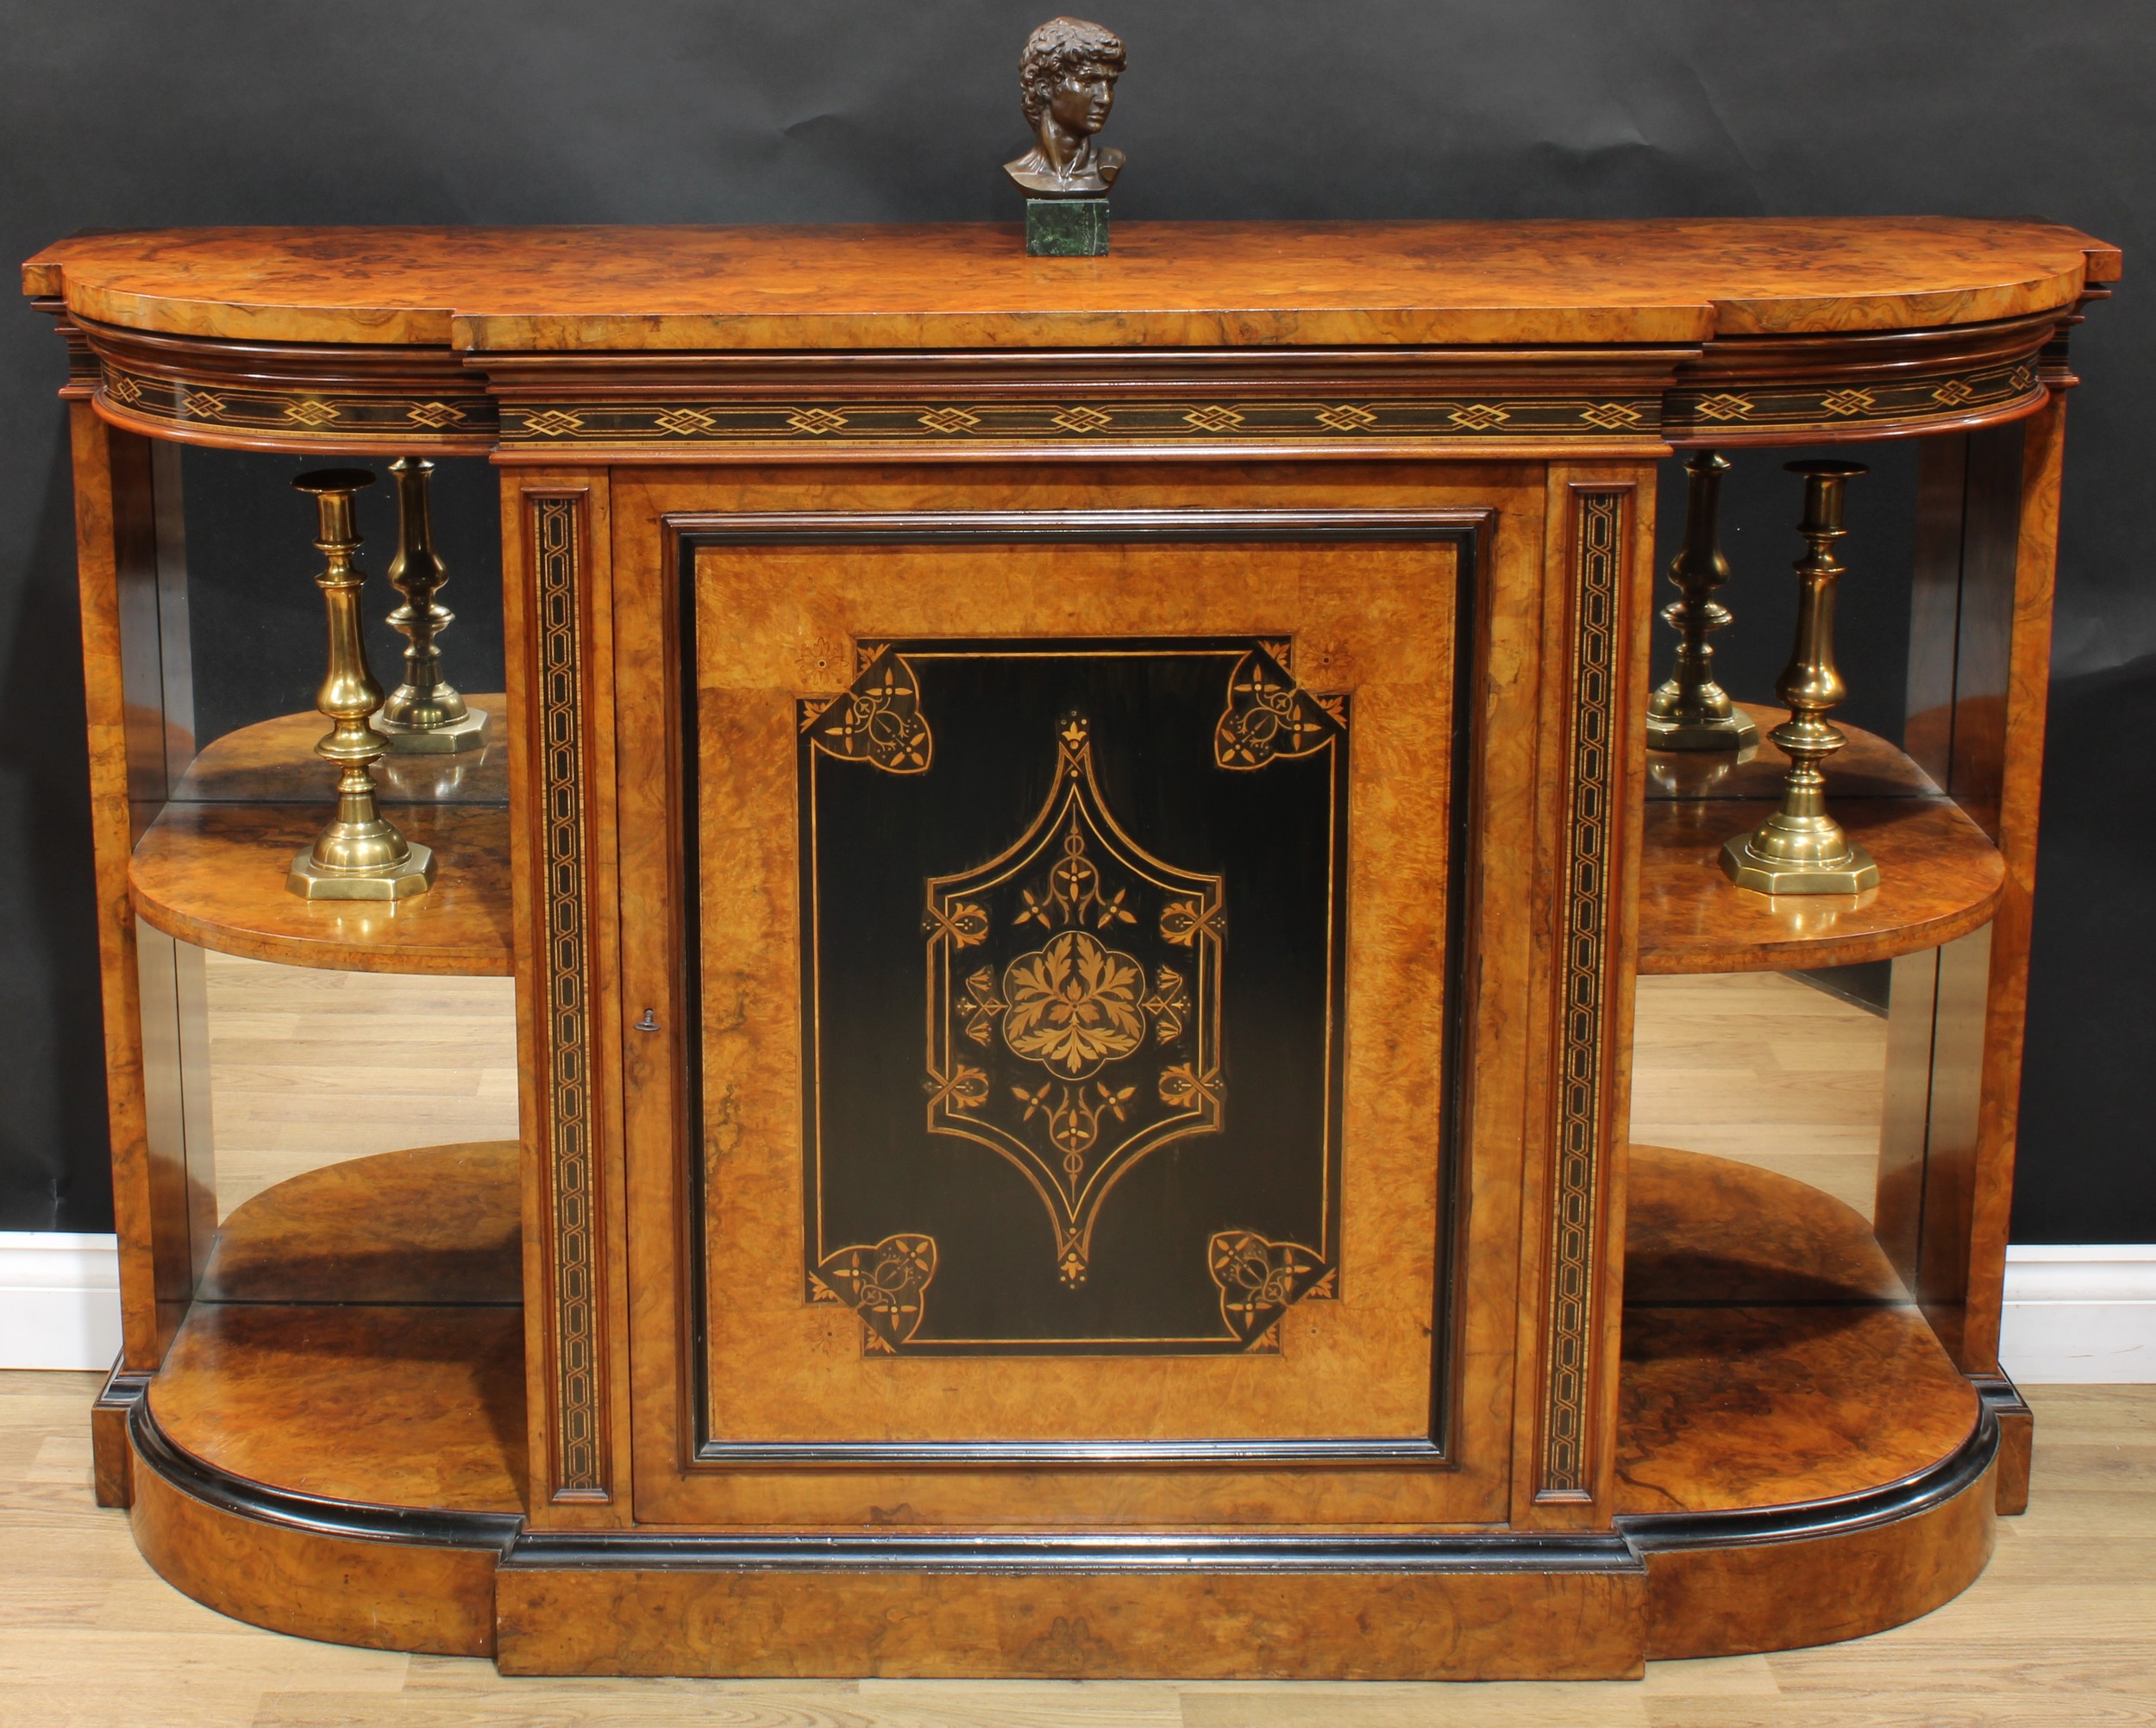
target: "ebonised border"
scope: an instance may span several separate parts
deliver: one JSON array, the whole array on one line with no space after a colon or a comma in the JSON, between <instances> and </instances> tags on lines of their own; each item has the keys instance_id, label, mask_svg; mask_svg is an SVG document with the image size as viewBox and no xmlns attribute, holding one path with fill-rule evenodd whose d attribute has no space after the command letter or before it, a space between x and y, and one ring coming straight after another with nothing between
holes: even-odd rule
<instances>
[{"instance_id":1,"label":"ebonised border","mask_svg":"<svg viewBox=\"0 0 2156 1728\"><path fill-rule=\"evenodd\" d=\"M1380 1574L1430 1572L1638 1574L1644 1562L1621 1537L1612 1535L1449 1535L1412 1537L1338 1535L1220 1537L1184 1534L1077 1537L1034 1535L751 1537L584 1531L527 1532L513 1543L500 1562L504 1568L698 1569L715 1571L918 1572L1094 1574L1319 1571Z\"/></svg>"},{"instance_id":2,"label":"ebonised border","mask_svg":"<svg viewBox=\"0 0 2156 1728\"><path fill-rule=\"evenodd\" d=\"M1343 1534L1219 1536L1180 1532L1075 1537L1026 1533L943 1535L743 1535L635 1530L530 1531L521 1515L365 1505L295 1493L236 1477L184 1451L160 1430L146 1398L136 1398L128 1414L128 1437L138 1462L168 1485L218 1512L323 1537L496 1551L501 1568L841 1572L1107 1573L1146 1571L1520 1572L1633 1574L1654 1555L1826 1539L1883 1527L1934 1512L1980 1485L1999 1454L2000 1430L1987 1402L1967 1440L1940 1462L1900 1481L1833 1499L1762 1509L1620 1516L1611 1534L1469 1533L1404 1537Z\"/></svg>"},{"instance_id":3,"label":"ebonised border","mask_svg":"<svg viewBox=\"0 0 2156 1728\"><path fill-rule=\"evenodd\" d=\"M408 1545L506 1551L525 1524L523 1514L477 1512L360 1504L291 1493L235 1476L184 1451L162 1431L146 1397L135 1399L128 1415L128 1436L138 1463L154 1472L164 1483L219 1512L329 1537L392 1542Z\"/></svg>"},{"instance_id":4,"label":"ebonised border","mask_svg":"<svg viewBox=\"0 0 2156 1728\"><path fill-rule=\"evenodd\" d=\"M1987 1406L1966 1441L1940 1462L1902 1481L1840 1498L1772 1508L1619 1517L1610 1534L1473 1533L1405 1537L1342 1534L1216 1537L1184 1533L1072 1537L1036 1534L742 1536L617 1531L524 1531L511 1544L500 1564L508 1568L704 1569L718 1572L818 1571L1097 1574L1146 1571L1206 1573L1230 1571L1634 1573L1654 1555L1832 1538L1887 1526L1934 1512L1981 1485L1998 1452L1998 1428Z\"/></svg>"},{"instance_id":5,"label":"ebonised border","mask_svg":"<svg viewBox=\"0 0 2156 1728\"><path fill-rule=\"evenodd\" d=\"M1990 1403L1980 1402L1977 1420L1967 1439L1943 1461L1899 1481L1846 1496L1777 1507L1709 1512L1620 1515L1614 1519L1615 1529L1642 1555L1827 1538L1890 1524L1932 1512L1979 1483L1999 1456L2000 1430Z\"/></svg>"}]
</instances>

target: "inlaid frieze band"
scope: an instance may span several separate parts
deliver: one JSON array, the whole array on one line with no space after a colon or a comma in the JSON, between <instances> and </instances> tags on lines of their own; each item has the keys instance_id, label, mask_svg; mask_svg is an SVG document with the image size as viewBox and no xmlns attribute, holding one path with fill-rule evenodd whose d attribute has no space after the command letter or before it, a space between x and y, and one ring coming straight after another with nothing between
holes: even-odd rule
<instances>
[{"instance_id":1,"label":"inlaid frieze band","mask_svg":"<svg viewBox=\"0 0 2156 1728\"><path fill-rule=\"evenodd\" d=\"M802 446L1117 444L1213 445L1425 441L1475 445L1688 441L1712 435L1720 442L1965 423L1973 417L2008 416L2041 401L2037 347L2025 354L1880 375L1873 369L1804 379L1686 384L1661 393L1489 395L1465 393L1011 397L847 400L729 396L498 400L473 375L440 385L353 389L351 380L310 382L157 373L99 358L96 395L110 411L180 429L321 450L352 445L523 450L575 447L680 449L773 443Z\"/></svg>"},{"instance_id":2,"label":"inlaid frieze band","mask_svg":"<svg viewBox=\"0 0 2156 1728\"><path fill-rule=\"evenodd\" d=\"M317 448L402 441L423 448L458 443L482 449L492 446L499 429L496 402L483 391L470 387L420 394L365 392L222 381L200 383L128 369L106 360L101 365L97 395L110 406L124 413L173 425L285 441Z\"/></svg>"},{"instance_id":3,"label":"inlaid frieze band","mask_svg":"<svg viewBox=\"0 0 2156 1728\"><path fill-rule=\"evenodd\" d=\"M1523 398L1406 397L1218 400L1210 398L823 402L704 401L505 403L502 440L505 448L592 444L680 446L776 441L800 443L985 442L1227 442L1440 438L1534 440L1659 435L1660 404L1655 397L1604 398L1552 396Z\"/></svg>"},{"instance_id":4,"label":"inlaid frieze band","mask_svg":"<svg viewBox=\"0 0 2156 1728\"><path fill-rule=\"evenodd\" d=\"M557 1495L586 1498L609 1491L599 1367L597 1182L592 1079L580 577L581 496L530 497L539 645L538 691L544 949L541 968L546 992L547 1143L551 1173Z\"/></svg>"},{"instance_id":5,"label":"inlaid frieze band","mask_svg":"<svg viewBox=\"0 0 2156 1728\"><path fill-rule=\"evenodd\" d=\"M1771 385L1745 385L1672 390L1664 399L1663 430L1672 439L1711 435L1724 441L1744 441L1746 434L1779 439L1794 433L1824 432L1955 420L2035 404L2044 395L2033 349L2029 354L1968 369L1887 380L1867 377L1862 384L1831 380Z\"/></svg>"},{"instance_id":6,"label":"inlaid frieze band","mask_svg":"<svg viewBox=\"0 0 2156 1728\"><path fill-rule=\"evenodd\" d=\"M1584 491L1575 493L1573 618L1569 647L1570 692L1566 763L1566 853L1561 907L1564 935L1557 1032L1558 1062L1549 1250L1547 1359L1539 1492L1575 1495L1590 1488L1587 1431L1594 1345L1592 1323L1601 1148L1607 1136L1604 1035L1608 953L1615 913L1609 882L1616 843L1618 601L1624 544L1625 492Z\"/></svg>"}]
</instances>

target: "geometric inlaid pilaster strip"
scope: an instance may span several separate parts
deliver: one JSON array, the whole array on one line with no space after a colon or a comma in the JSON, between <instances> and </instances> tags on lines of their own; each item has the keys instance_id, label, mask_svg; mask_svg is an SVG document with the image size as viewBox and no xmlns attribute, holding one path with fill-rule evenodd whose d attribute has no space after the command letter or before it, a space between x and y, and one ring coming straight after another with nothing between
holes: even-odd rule
<instances>
[{"instance_id":1,"label":"geometric inlaid pilaster strip","mask_svg":"<svg viewBox=\"0 0 2156 1728\"><path fill-rule=\"evenodd\" d=\"M591 1064L579 579L580 498L536 496L530 498L537 594L545 947L541 969L546 987L548 1143L551 1168L556 1404L556 1493L585 1498L608 1489L598 1345L598 1267Z\"/></svg>"},{"instance_id":2,"label":"geometric inlaid pilaster strip","mask_svg":"<svg viewBox=\"0 0 2156 1728\"><path fill-rule=\"evenodd\" d=\"M1595 1343L1591 1330L1600 1151L1607 1127L1603 1067L1604 1007L1613 907L1609 878L1616 833L1614 729L1619 619L1617 599L1623 540L1625 493L1575 492L1574 620L1571 633L1567 775L1567 836L1549 1281L1546 1389L1539 1493L1570 1496L1589 1490L1587 1430Z\"/></svg>"}]
</instances>

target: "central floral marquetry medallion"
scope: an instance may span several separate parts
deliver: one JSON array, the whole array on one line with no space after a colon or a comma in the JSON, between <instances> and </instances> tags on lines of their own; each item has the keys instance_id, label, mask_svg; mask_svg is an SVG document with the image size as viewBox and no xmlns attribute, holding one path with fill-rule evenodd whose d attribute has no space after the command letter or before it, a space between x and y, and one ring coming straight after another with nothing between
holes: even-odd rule
<instances>
[{"instance_id":1,"label":"central floral marquetry medallion","mask_svg":"<svg viewBox=\"0 0 2156 1728\"><path fill-rule=\"evenodd\" d=\"M1094 767L1087 716L1065 714L1042 745L1056 764L1049 795L1023 833L985 866L927 882L929 1128L989 1145L1024 1171L1050 1216L1057 1275L1073 1287L1087 1277L1094 1222L1116 1181L1140 1158L1177 1138L1218 1130L1225 1105L1219 1062L1219 1008L1225 928L1224 876L1183 870L1151 855L1122 829L1104 799Z\"/></svg>"}]
</instances>

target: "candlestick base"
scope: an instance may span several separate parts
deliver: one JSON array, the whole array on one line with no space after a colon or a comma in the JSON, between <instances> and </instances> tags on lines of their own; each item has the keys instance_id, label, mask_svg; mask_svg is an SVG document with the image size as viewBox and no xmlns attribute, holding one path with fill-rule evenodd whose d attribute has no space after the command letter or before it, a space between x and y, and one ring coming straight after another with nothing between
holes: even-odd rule
<instances>
[{"instance_id":1,"label":"candlestick base","mask_svg":"<svg viewBox=\"0 0 2156 1728\"><path fill-rule=\"evenodd\" d=\"M436 875L434 860L430 848L411 842L405 856L394 864L364 872L332 870L316 862L311 848L298 854L291 867L286 885L288 891L310 899L328 900L398 901L425 893Z\"/></svg>"},{"instance_id":2,"label":"candlestick base","mask_svg":"<svg viewBox=\"0 0 2156 1728\"><path fill-rule=\"evenodd\" d=\"M377 717L371 724L382 738L387 751L393 754L465 754L482 751L486 744L490 717L484 710L469 709L464 715L436 725L404 724Z\"/></svg>"},{"instance_id":3,"label":"candlestick base","mask_svg":"<svg viewBox=\"0 0 2156 1728\"><path fill-rule=\"evenodd\" d=\"M1778 824L1784 819L1778 814L1756 830L1732 836L1723 846L1720 860L1723 871L1737 886L1771 895L1856 894L1878 886L1879 867L1865 849L1847 837L1831 818L1820 818L1826 827L1794 836ZM1827 845L1828 830L1839 846Z\"/></svg>"},{"instance_id":4,"label":"candlestick base","mask_svg":"<svg viewBox=\"0 0 2156 1728\"><path fill-rule=\"evenodd\" d=\"M1684 714L1658 711L1677 708L1677 688L1673 681L1657 692L1646 717L1647 748L1658 751L1735 751L1756 746L1759 740L1758 728L1750 717L1733 706L1727 713L1696 712Z\"/></svg>"}]
</instances>

